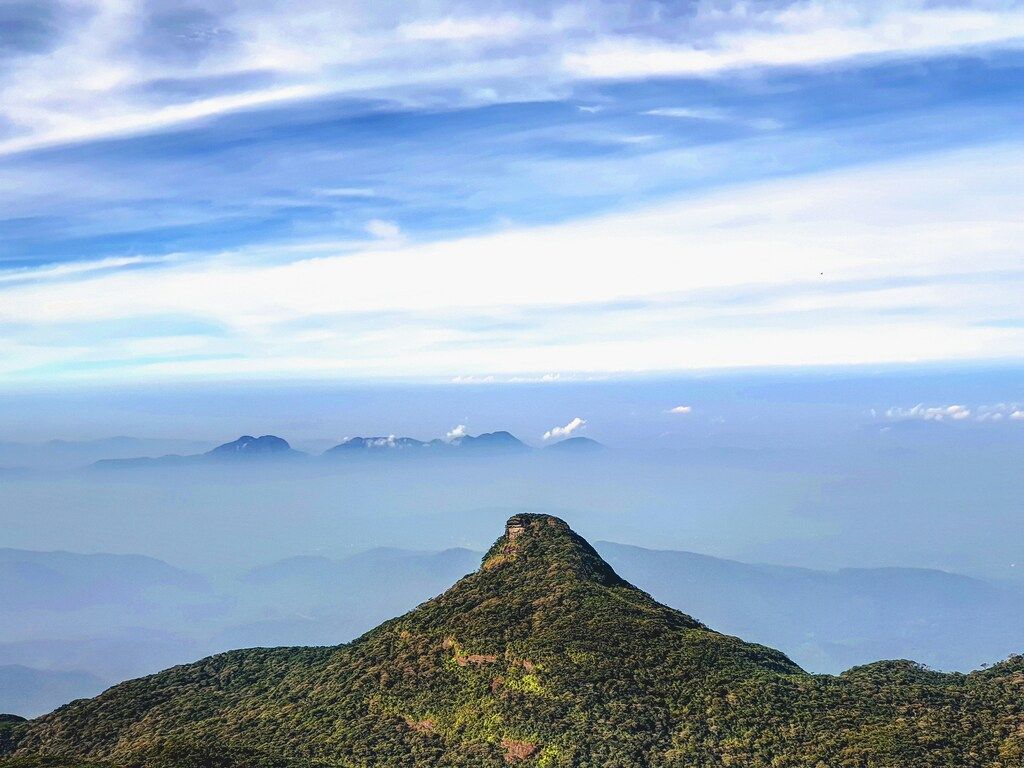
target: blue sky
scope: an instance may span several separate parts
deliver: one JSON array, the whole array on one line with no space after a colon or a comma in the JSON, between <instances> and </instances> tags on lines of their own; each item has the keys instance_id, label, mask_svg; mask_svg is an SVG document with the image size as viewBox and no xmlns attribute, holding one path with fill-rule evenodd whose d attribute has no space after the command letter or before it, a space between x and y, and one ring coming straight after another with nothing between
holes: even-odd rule
<instances>
[{"instance_id":1,"label":"blue sky","mask_svg":"<svg viewBox=\"0 0 1024 768\"><path fill-rule=\"evenodd\" d=\"M503 382L726 368L1015 360L1024 352L1022 235L1024 230L1024 4L1016 2L673 2L591 3L506 2L302 3L41 2L0 5L0 378L10 384L275 378L418 379Z\"/></svg>"}]
</instances>

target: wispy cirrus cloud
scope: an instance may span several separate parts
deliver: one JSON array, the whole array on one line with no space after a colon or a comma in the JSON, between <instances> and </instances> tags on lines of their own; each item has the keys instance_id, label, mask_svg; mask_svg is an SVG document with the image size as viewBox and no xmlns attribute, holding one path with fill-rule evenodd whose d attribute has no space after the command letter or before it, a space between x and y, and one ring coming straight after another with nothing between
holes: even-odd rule
<instances>
[{"instance_id":1,"label":"wispy cirrus cloud","mask_svg":"<svg viewBox=\"0 0 1024 768\"><path fill-rule=\"evenodd\" d=\"M517 227L470 237L384 244L335 254L319 248L282 264L227 254L213 261L189 257L132 271L90 272L47 283L20 282L0 288L0 322L36 325L183 316L208 320L225 330L212 340L182 339L182 351L202 351L204 358L169 366L134 361L139 342L118 339L41 346L14 332L2 363L5 375L34 376L46 360L46 376L60 375L51 361L78 362L76 376L88 359L120 359L146 376L255 374L276 375L370 375L483 376L546 375L553 371L642 371L781 364L793 365L1008 358L1024 354L1024 328L985 321L1014 315L1023 281L1017 247L1023 236L1022 151L1014 145L748 185L634 210L547 226ZM459 291L451 291L451 276L459 278Z\"/></svg>"},{"instance_id":2,"label":"wispy cirrus cloud","mask_svg":"<svg viewBox=\"0 0 1024 768\"><path fill-rule=\"evenodd\" d=\"M0 270L0 284L33 283L43 282L81 276L90 273L112 271L126 268L165 263L174 258L169 256L130 256L128 257L113 257L96 260L77 262L51 264L40 267Z\"/></svg>"},{"instance_id":3,"label":"wispy cirrus cloud","mask_svg":"<svg viewBox=\"0 0 1024 768\"><path fill-rule=\"evenodd\" d=\"M719 16L733 23L701 40L655 39L649 36L623 36L596 40L582 50L565 53L565 69L580 77L625 78L711 74L727 70L750 67L816 65L864 56L908 56L930 51L960 49L971 46L1004 45L1020 46L1024 35L1024 9L1015 4L974 4L958 7L911 3L806 2L755 7L736 4Z\"/></svg>"},{"instance_id":4,"label":"wispy cirrus cloud","mask_svg":"<svg viewBox=\"0 0 1024 768\"><path fill-rule=\"evenodd\" d=\"M634 371L776 364L804 365L1007 357L1021 353L1019 296L1021 71L1019 4L782 0L765 3L489 3L249 4L46 0L0 7L0 113L0 320L5 326L0 371L14 377L292 375L421 376L526 382ZM153 330L150 337L96 332L119 324Z\"/></svg>"},{"instance_id":5,"label":"wispy cirrus cloud","mask_svg":"<svg viewBox=\"0 0 1024 768\"><path fill-rule=\"evenodd\" d=\"M728 119L728 115L724 110L711 108L671 107L661 107L653 109L647 110L643 114L652 116L689 119L706 120L724 120Z\"/></svg>"},{"instance_id":6,"label":"wispy cirrus cloud","mask_svg":"<svg viewBox=\"0 0 1024 768\"><path fill-rule=\"evenodd\" d=\"M758 129L765 130L773 130L783 127L783 123L777 119L769 118L749 118L738 116L723 109L704 107L659 107L642 112L643 115L666 118L705 121L728 122L734 122Z\"/></svg>"},{"instance_id":7,"label":"wispy cirrus cloud","mask_svg":"<svg viewBox=\"0 0 1024 768\"><path fill-rule=\"evenodd\" d=\"M414 41L455 42L486 38L501 38L506 40L517 37L530 25L524 16L507 14L499 16L460 17L448 16L436 19L422 20L399 25L396 31L398 36Z\"/></svg>"},{"instance_id":8,"label":"wispy cirrus cloud","mask_svg":"<svg viewBox=\"0 0 1024 768\"><path fill-rule=\"evenodd\" d=\"M364 240L366 221L391 221L411 240L582 216L684 191L1001 139L1018 129L1022 60L1006 50L949 58L931 57L802 69L763 67L755 80L744 74L674 80L644 77L625 83L567 75L561 68L560 52L600 39L688 40L700 46L741 30L774 34L777 16L807 3L767 3L755 14L747 3L692 7L634 3L626 14L621 7L597 4L583 17L578 8L496 3L473 9L451 5L404 5L401 12L303 5L303 9L199 4L187 11L159 2L123 5L83 1L70 16L67 5L54 5L46 23L24 22L53 41L30 56L17 46L0 75L0 140L10 150L0 160L0 262L26 264L202 250L218 252L264 242L283 255L316 235L323 241ZM397 41L399 26L435 23L462 41ZM488 37L469 32L516 18L514 33ZM881 12L867 7L849 16L849 25ZM834 8L816 24L836 24ZM886 8L909 12L918 6L905 3ZM986 4L985 13L1012 12Z\"/></svg>"},{"instance_id":9,"label":"wispy cirrus cloud","mask_svg":"<svg viewBox=\"0 0 1024 768\"><path fill-rule=\"evenodd\" d=\"M865 56L907 56L974 46L1014 46L1024 35L1024 13L1017 3L971 2L954 6L911 0L882 4L853 0L697 4L669 10L653 0L630 4L594 3L589 5L494 2L481 9L427 2L339 6L326 0L303 3L226 4L210 0L185 6L151 0L127 4L109 0L86 0L73 6L51 3L5 5L5 67L0 73L0 116L7 129L0 137L0 154L167 128L227 113L331 95L389 98L405 103L508 102L563 93L579 80L713 74L738 67L812 65ZM176 82L189 88L165 88L158 104L151 97L156 87Z\"/></svg>"}]
</instances>

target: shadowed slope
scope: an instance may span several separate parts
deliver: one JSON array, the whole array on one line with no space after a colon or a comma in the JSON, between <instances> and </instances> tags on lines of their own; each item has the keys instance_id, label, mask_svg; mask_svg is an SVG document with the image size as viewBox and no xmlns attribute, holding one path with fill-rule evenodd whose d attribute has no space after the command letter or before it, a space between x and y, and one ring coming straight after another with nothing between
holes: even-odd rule
<instances>
[{"instance_id":1,"label":"shadowed slope","mask_svg":"<svg viewBox=\"0 0 1024 768\"><path fill-rule=\"evenodd\" d=\"M20 755L51 754L157 766L171 753L180 765L282 765L294 760L340 765L495 766L519 762L546 766L637 765L714 766L916 765L1003 765L1000 755L1013 753L1016 730L1024 719L1024 665L1016 661L970 676L931 674L908 662L890 662L859 668L839 678L808 676L781 653L713 632L686 615L662 605L624 581L562 521L546 515L516 515L479 568L439 597L341 647L239 650L117 686L94 700L76 702L17 729L10 738Z\"/></svg>"}]
</instances>

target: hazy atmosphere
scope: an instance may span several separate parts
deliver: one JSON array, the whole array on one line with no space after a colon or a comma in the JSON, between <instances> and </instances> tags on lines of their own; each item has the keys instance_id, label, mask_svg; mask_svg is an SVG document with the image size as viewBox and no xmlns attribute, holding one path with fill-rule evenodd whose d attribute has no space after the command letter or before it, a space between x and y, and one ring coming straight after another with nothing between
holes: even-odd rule
<instances>
[{"instance_id":1,"label":"hazy atmosphere","mask_svg":"<svg viewBox=\"0 0 1024 768\"><path fill-rule=\"evenodd\" d=\"M343 641L434 594L475 566L505 518L520 510L551 512L571 521L622 573L670 604L686 607L721 629L780 647L809 670L834 672L881 657L912 657L942 669L966 670L1015 650L1024 627L1024 553L1020 536L1019 470L1024 454L1019 368L966 369L922 368L817 370L513 383L249 384L57 388L9 393L2 426L14 439L0 444L3 545L0 560L9 588L0 664L42 670L57 678L36 695L4 706L43 711L65 696L95 693L108 683L229 647ZM202 454L243 434L279 434L300 454L240 460L166 460L158 457ZM466 436L508 430L527 445L472 453L405 453L395 448L403 437L454 445ZM355 436L378 436L382 449L345 454L327 450ZM559 450L583 437L598 442L591 450ZM52 551L103 555L86 559Z\"/></svg>"},{"instance_id":2,"label":"hazy atmosphere","mask_svg":"<svg viewBox=\"0 0 1024 768\"><path fill-rule=\"evenodd\" d=\"M813 567L918 565L1009 579L1024 556L1018 537L1004 535L1021 510L1017 471L1024 446L1024 406L1018 400L1021 369L1004 367L811 370L602 380L506 384L250 384L98 387L10 392L0 425L11 438L0 445L5 543L14 547L145 554L208 569L315 551L380 545L483 548L505 510L519 506L571 512L580 529L595 536L646 546L668 546L723 556ZM537 451L468 457L428 456L415 462L388 456L333 458L324 451L355 436L447 441L506 430ZM198 454L240 436L270 433L308 455L261 465L105 466L104 460ZM600 442L603 451L558 453L549 448L572 436Z\"/></svg>"}]
</instances>

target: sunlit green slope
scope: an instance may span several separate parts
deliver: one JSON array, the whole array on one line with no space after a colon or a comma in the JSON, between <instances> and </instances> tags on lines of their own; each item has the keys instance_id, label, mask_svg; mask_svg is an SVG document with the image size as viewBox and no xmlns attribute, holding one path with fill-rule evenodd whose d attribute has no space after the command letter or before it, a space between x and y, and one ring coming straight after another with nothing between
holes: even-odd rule
<instances>
[{"instance_id":1,"label":"sunlit green slope","mask_svg":"<svg viewBox=\"0 0 1024 768\"><path fill-rule=\"evenodd\" d=\"M620 579L588 544L559 519L544 515L517 515L484 558L481 568L435 599L345 645L328 648L251 649L226 653L117 686L94 699L74 702L45 717L0 730L0 747L21 765L107 763L120 766L419 766L739 766L1019 768L1024 764L1024 661L1018 658L972 675L941 675L907 662L881 662L834 677L808 675L777 651L714 632Z\"/></svg>"}]
</instances>

